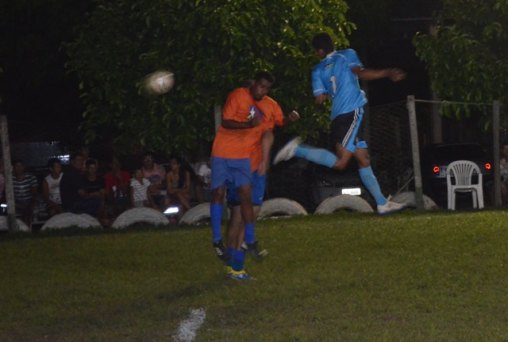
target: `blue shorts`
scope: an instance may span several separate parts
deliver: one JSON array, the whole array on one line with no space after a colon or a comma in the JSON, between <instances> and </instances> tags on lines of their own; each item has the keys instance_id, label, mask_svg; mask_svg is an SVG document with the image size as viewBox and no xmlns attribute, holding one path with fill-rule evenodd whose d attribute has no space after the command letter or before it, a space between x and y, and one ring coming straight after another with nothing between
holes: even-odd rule
<instances>
[{"instance_id":1,"label":"blue shorts","mask_svg":"<svg viewBox=\"0 0 508 342\"><path fill-rule=\"evenodd\" d=\"M260 176L257 172L253 172L252 175L251 191L252 193L251 197L252 201L252 204L256 206L260 206L263 202L266 185L266 176ZM227 183L227 201L230 206L236 206L240 204L240 199L237 192L236 188L229 183Z\"/></svg>"},{"instance_id":2,"label":"blue shorts","mask_svg":"<svg viewBox=\"0 0 508 342\"><path fill-rule=\"evenodd\" d=\"M251 183L252 178L249 158L243 159L229 159L217 157L211 157L211 190L224 186L229 183L236 188Z\"/></svg>"}]
</instances>

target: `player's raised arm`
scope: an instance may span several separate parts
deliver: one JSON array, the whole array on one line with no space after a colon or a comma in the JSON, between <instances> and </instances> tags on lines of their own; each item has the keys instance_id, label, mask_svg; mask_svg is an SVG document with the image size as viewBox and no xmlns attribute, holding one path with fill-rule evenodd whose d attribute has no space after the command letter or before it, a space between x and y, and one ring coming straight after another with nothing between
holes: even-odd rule
<instances>
[{"instance_id":1,"label":"player's raised arm","mask_svg":"<svg viewBox=\"0 0 508 342\"><path fill-rule=\"evenodd\" d=\"M404 79L406 77L406 73L402 70L397 68L375 69L370 69L357 66L350 70L361 79L364 80L374 80L384 78L388 78L394 82L397 82Z\"/></svg>"}]
</instances>

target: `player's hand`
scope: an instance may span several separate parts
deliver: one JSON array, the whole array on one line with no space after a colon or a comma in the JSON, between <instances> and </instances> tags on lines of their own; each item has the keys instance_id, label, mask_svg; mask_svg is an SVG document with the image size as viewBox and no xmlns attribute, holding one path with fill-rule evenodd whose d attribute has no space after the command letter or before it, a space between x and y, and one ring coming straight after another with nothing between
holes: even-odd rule
<instances>
[{"instance_id":1,"label":"player's hand","mask_svg":"<svg viewBox=\"0 0 508 342\"><path fill-rule=\"evenodd\" d=\"M390 69L389 70L389 75L388 77L391 81L396 82L400 81L406 78L406 74L403 70L396 68L392 68Z\"/></svg>"},{"instance_id":2,"label":"player's hand","mask_svg":"<svg viewBox=\"0 0 508 342\"><path fill-rule=\"evenodd\" d=\"M294 122L300 119L300 117L299 113L295 110L293 110L290 114L289 112L288 118L289 122Z\"/></svg>"},{"instance_id":3,"label":"player's hand","mask_svg":"<svg viewBox=\"0 0 508 342\"><path fill-rule=\"evenodd\" d=\"M255 116L249 121L250 123L250 127L256 127L260 125L262 120L262 118L263 117L255 115L257 116Z\"/></svg>"}]
</instances>

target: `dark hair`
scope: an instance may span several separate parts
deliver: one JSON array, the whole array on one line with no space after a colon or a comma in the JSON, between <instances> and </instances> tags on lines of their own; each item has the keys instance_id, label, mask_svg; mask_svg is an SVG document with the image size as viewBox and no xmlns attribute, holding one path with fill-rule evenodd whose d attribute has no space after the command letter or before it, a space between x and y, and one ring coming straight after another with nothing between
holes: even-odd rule
<instances>
[{"instance_id":1,"label":"dark hair","mask_svg":"<svg viewBox=\"0 0 508 342\"><path fill-rule=\"evenodd\" d=\"M61 163L60 159L56 158L50 158L48 161L48 168L53 168L54 164L58 163L61 164Z\"/></svg>"},{"instance_id":2,"label":"dark hair","mask_svg":"<svg viewBox=\"0 0 508 342\"><path fill-rule=\"evenodd\" d=\"M323 32L315 35L312 40L312 45L315 50L322 50L327 54L331 52L335 49L332 38L331 37L328 33Z\"/></svg>"},{"instance_id":3,"label":"dark hair","mask_svg":"<svg viewBox=\"0 0 508 342\"><path fill-rule=\"evenodd\" d=\"M90 158L88 159L87 159L85 164L87 168L88 167L91 165L97 165L97 161L95 159L91 158Z\"/></svg>"},{"instance_id":4,"label":"dark hair","mask_svg":"<svg viewBox=\"0 0 508 342\"><path fill-rule=\"evenodd\" d=\"M266 71L259 71L255 76L255 81L257 82L263 79L271 83L271 84L275 83L275 77L270 72Z\"/></svg>"}]
</instances>

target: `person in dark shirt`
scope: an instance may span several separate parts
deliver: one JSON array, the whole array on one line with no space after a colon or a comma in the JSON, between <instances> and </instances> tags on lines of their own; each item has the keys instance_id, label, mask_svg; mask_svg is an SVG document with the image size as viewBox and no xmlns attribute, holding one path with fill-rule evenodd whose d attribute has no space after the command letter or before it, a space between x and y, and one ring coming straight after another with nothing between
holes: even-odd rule
<instances>
[{"instance_id":1,"label":"person in dark shirt","mask_svg":"<svg viewBox=\"0 0 508 342\"><path fill-rule=\"evenodd\" d=\"M82 186L83 174L82 168L84 160L82 153L73 153L70 158L70 163L69 167L65 170L60 183L60 191L62 203L62 206L65 211L75 212L75 205L80 199L78 192Z\"/></svg>"},{"instance_id":2,"label":"person in dark shirt","mask_svg":"<svg viewBox=\"0 0 508 342\"><path fill-rule=\"evenodd\" d=\"M106 219L105 214L105 205L104 207L105 197L104 182L103 178L97 175L97 161L94 159L88 159L85 164L85 173L82 178L81 185L78 191L79 200L74 207L78 213L86 213L99 219L103 224L105 223L101 221Z\"/></svg>"}]
</instances>

